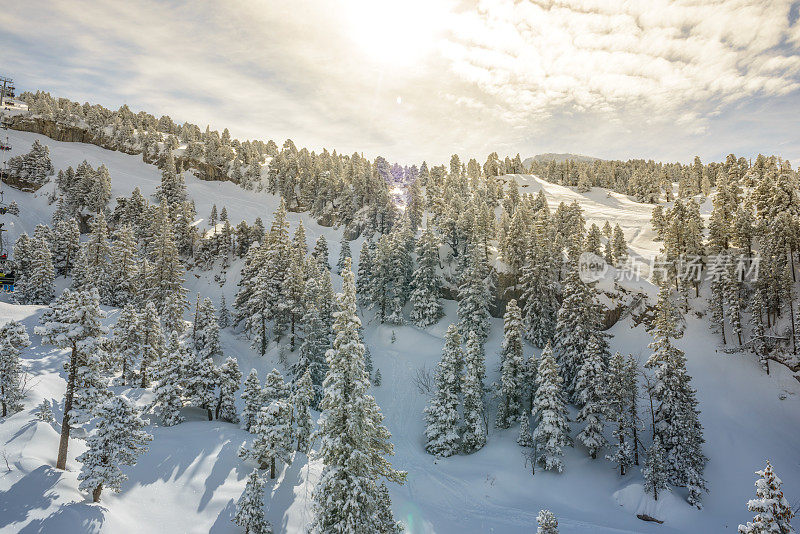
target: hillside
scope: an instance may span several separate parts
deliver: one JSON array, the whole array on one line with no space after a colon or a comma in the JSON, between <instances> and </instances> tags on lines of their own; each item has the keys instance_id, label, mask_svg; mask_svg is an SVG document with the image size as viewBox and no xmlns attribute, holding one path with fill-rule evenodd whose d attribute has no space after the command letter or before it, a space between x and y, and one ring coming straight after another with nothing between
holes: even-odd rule
<instances>
[{"instance_id":1,"label":"hillside","mask_svg":"<svg viewBox=\"0 0 800 534\"><path fill-rule=\"evenodd\" d=\"M440 360L445 330L458 319L456 302L444 300L446 316L430 328L379 324L371 310L359 309L366 343L384 382L370 389L381 408L395 447L392 465L409 473L405 486L389 485L395 517L412 533L532 533L539 509L548 508L558 517L560 532L734 532L737 525L753 518L744 505L753 495L754 472L769 458L783 480L783 490L790 500L800 499L800 463L796 460L800 435L800 384L787 368L772 362L767 376L751 354L725 353L709 329L705 298L691 299L686 332L676 344L686 352L692 383L697 390L706 443L708 492L701 511L686 504L683 490L676 490L654 503L643 492L639 468L620 478L610 462L590 459L580 447L566 449L564 474L538 470L533 477L516 442L518 427L500 431L490 424L487 446L473 454L437 459L425 452L423 411L429 399L414 383L420 369L432 370ZM32 381L22 411L0 421L0 449L6 462L0 462L0 532L137 532L141 531L239 533L231 519L251 468L239 459L236 451L253 437L233 424L206 420L201 409L184 408L186 422L167 429L152 415L147 430L155 439L135 467L125 469L128 478L119 494L107 493L99 505L77 490L78 455L85 449L81 439L72 439L66 473L54 470L59 425L35 421L33 411L42 400L50 400L58 422L65 389L64 352L45 345L32 331L45 307L12 304L12 295L5 294L0 305L0 322L18 320L27 326L33 344L22 355ZM634 257L645 260L661 248L650 222L653 206L596 186L587 194L528 175L508 175L519 183L521 194L543 191L550 208L577 201L588 223L620 225ZM54 168L61 169L87 160L92 166L106 164L112 179L112 197L128 196L136 186L148 198L160 183L161 171L141 158L81 143L58 142L37 134L8 130L12 156L26 153L35 139L49 147ZM297 453L291 466L281 466L277 479L267 482L266 516L278 532L300 532L311 518L310 495L322 469L321 462ZM186 188L198 211L196 225L206 229L212 206L226 207L231 226L261 217L268 226L281 200L273 194L245 190L233 183L203 181L185 172ZM22 233L32 234L37 224L49 224L56 205L48 205L46 194L54 186L50 183L34 195L3 186L6 202L17 201L21 216L2 215L11 243ZM245 378L252 368L263 378L274 367L287 374L275 342L261 358L241 333L227 327L220 333L224 355L235 358ZM234 303L243 260L234 260L220 286L214 271L194 270L186 274L190 303L199 296ZM610 350L633 354L642 364L649 354L650 335L628 315L611 328ZM503 321L493 317L486 352L487 419L494 422L497 401L490 394L498 378ZM338 257L343 228L321 226L308 214L289 212L290 232L302 221L311 247L320 234L327 239L333 264ZM138 388L113 386L144 407L153 393ZM655 288L648 281L628 285L626 289L646 292L654 304ZM641 521L635 514L646 513L664 518L664 525ZM354 272L364 236L351 242ZM105 307L110 325L119 317L119 309ZM341 277L332 274L334 289L341 289ZM526 343L524 356L541 352ZM565 159L565 153L535 156ZM69 284L61 277L56 283L58 290ZM193 321L193 310L186 310L185 320ZM710 210L708 203L701 208L706 218Z\"/></svg>"}]
</instances>

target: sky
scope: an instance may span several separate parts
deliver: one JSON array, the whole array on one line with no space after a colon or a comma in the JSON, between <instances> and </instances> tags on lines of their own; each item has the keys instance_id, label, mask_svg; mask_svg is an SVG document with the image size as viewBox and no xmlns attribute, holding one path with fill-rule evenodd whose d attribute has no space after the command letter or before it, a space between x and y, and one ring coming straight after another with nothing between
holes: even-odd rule
<instances>
[{"instance_id":1,"label":"sky","mask_svg":"<svg viewBox=\"0 0 800 534\"><path fill-rule=\"evenodd\" d=\"M800 165L800 0L541 0L435 0L151 1L28 0L3 4L0 20L0 75L13 77L19 90L43 90L78 101L142 110L218 129L228 127L235 137L294 141L298 146L383 157L403 163L446 163L452 153L484 162L490 152L526 157L545 152L570 152L611 159L646 158L664 161L723 160L728 153L751 158L759 153L776 154Z\"/></svg>"}]
</instances>

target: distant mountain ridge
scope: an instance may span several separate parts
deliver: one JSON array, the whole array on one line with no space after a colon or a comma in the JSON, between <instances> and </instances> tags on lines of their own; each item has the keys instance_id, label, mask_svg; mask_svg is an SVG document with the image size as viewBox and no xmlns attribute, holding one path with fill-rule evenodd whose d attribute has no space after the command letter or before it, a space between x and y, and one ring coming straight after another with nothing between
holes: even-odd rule
<instances>
[{"instance_id":1,"label":"distant mountain ridge","mask_svg":"<svg viewBox=\"0 0 800 534\"><path fill-rule=\"evenodd\" d=\"M528 167L534 161L540 162L545 161L545 162L554 161L558 163L569 160L581 162L591 162L601 160L600 158L578 154L566 153L543 153L524 159L523 164Z\"/></svg>"}]
</instances>

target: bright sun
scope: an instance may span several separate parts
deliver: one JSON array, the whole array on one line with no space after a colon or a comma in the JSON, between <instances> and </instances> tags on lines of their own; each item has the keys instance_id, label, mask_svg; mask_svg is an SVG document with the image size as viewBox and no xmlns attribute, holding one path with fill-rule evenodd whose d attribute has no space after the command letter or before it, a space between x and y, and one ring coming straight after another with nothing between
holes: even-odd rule
<instances>
[{"instance_id":1,"label":"bright sun","mask_svg":"<svg viewBox=\"0 0 800 534\"><path fill-rule=\"evenodd\" d=\"M349 36L366 56L378 62L396 65L411 65L433 51L438 37L443 28L441 14L436 11L446 11L434 0L352 0L348 5Z\"/></svg>"}]
</instances>

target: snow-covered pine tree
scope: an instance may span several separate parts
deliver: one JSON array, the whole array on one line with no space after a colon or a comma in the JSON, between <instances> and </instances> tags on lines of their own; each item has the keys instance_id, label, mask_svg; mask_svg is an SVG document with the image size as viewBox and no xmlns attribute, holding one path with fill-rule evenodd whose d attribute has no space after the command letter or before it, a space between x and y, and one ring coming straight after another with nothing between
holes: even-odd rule
<instances>
[{"instance_id":1,"label":"snow-covered pine tree","mask_svg":"<svg viewBox=\"0 0 800 534\"><path fill-rule=\"evenodd\" d=\"M486 280L490 277L486 259L479 247L471 245L468 252L468 262L462 275L458 293L458 305L459 327L462 337L467 337L470 331L475 333L482 346L488 336L490 327L489 318L489 307L491 300L491 286Z\"/></svg>"},{"instance_id":2,"label":"snow-covered pine tree","mask_svg":"<svg viewBox=\"0 0 800 534\"><path fill-rule=\"evenodd\" d=\"M577 269L572 267L567 274L564 285L564 297L558 313L554 343L554 347L558 361L561 375L564 381L566 392L570 398L574 398L576 378L588 344L592 334L596 335L602 355L607 351L607 344L599 328L600 324L600 318L599 307L596 301L593 288L584 283L578 276Z\"/></svg>"},{"instance_id":3,"label":"snow-covered pine tree","mask_svg":"<svg viewBox=\"0 0 800 534\"><path fill-rule=\"evenodd\" d=\"M290 465L292 460L293 446L291 420L291 407L288 402L281 400L274 400L267 405L261 408L251 431L256 436L252 443L249 447L243 445L239 452L241 458L255 461L261 469L270 469L270 478L274 479L276 475L276 460L280 459Z\"/></svg>"},{"instance_id":4,"label":"snow-covered pine tree","mask_svg":"<svg viewBox=\"0 0 800 534\"><path fill-rule=\"evenodd\" d=\"M166 331L170 332L174 331L181 335L186 329L186 322L183 318L183 314L187 307L187 303L183 295L179 292L174 292L167 295L162 313L162 317Z\"/></svg>"},{"instance_id":5,"label":"snow-covered pine tree","mask_svg":"<svg viewBox=\"0 0 800 534\"><path fill-rule=\"evenodd\" d=\"M55 238L53 242L53 263L57 275L66 276L70 274L76 259L80 245L80 230L77 222L73 217L65 220L61 220L56 223L55 230Z\"/></svg>"},{"instance_id":6,"label":"snow-covered pine tree","mask_svg":"<svg viewBox=\"0 0 800 534\"><path fill-rule=\"evenodd\" d=\"M313 425L309 409L314 399L314 392L310 372L307 368L298 382L294 393L292 397L292 403L294 411L294 416L297 426L297 451L307 453L310 448L310 441Z\"/></svg>"},{"instance_id":7,"label":"snow-covered pine tree","mask_svg":"<svg viewBox=\"0 0 800 534\"><path fill-rule=\"evenodd\" d=\"M558 534L558 523L557 519L553 513L546 509L542 509L537 516L537 523L538 525L536 534Z\"/></svg>"},{"instance_id":8,"label":"snow-covered pine tree","mask_svg":"<svg viewBox=\"0 0 800 534\"><path fill-rule=\"evenodd\" d=\"M211 358L202 358L198 357L188 350L184 356L183 370L185 395L192 405L205 410L209 421L213 421L214 409L217 402L216 390L218 383L218 369Z\"/></svg>"},{"instance_id":9,"label":"snow-covered pine tree","mask_svg":"<svg viewBox=\"0 0 800 534\"><path fill-rule=\"evenodd\" d=\"M359 302L366 305L372 303L372 279L375 259L372 247L372 243L369 239L365 239L362 244L360 251L358 267L358 276L357 293L359 298Z\"/></svg>"},{"instance_id":10,"label":"snow-covered pine tree","mask_svg":"<svg viewBox=\"0 0 800 534\"><path fill-rule=\"evenodd\" d=\"M164 426L173 426L180 423L184 420L180 413L183 403L182 397L183 391L183 378L182 373L185 356L176 333L172 332L168 341L164 355L155 365L155 378L157 382L153 390L153 399L148 409L158 408L160 412Z\"/></svg>"},{"instance_id":11,"label":"snow-covered pine tree","mask_svg":"<svg viewBox=\"0 0 800 534\"><path fill-rule=\"evenodd\" d=\"M619 224L615 224L612 242L613 260L615 265L619 266L627 260L628 256L628 251L627 244L624 233Z\"/></svg>"},{"instance_id":12,"label":"snow-covered pine tree","mask_svg":"<svg viewBox=\"0 0 800 534\"><path fill-rule=\"evenodd\" d=\"M111 246L109 272L113 282L109 286L109 302L116 307L122 307L134 301L140 288L141 280L141 272L138 259L139 256L137 242L131 226L124 225L114 233L114 239Z\"/></svg>"},{"instance_id":13,"label":"snow-covered pine tree","mask_svg":"<svg viewBox=\"0 0 800 534\"><path fill-rule=\"evenodd\" d=\"M219 328L223 329L229 327L232 323L232 319L229 311L226 304L226 299L223 293L220 297L220 307L218 315L218 324Z\"/></svg>"},{"instance_id":14,"label":"snow-covered pine tree","mask_svg":"<svg viewBox=\"0 0 800 534\"><path fill-rule=\"evenodd\" d=\"M425 328L437 322L443 314L442 307L439 298L442 283L436 271L439 265L438 243L435 236L429 229L425 229L422 234L417 244L417 267L413 274L411 298L412 308L410 314L411 320L418 326Z\"/></svg>"},{"instance_id":15,"label":"snow-covered pine tree","mask_svg":"<svg viewBox=\"0 0 800 534\"><path fill-rule=\"evenodd\" d=\"M215 415L217 419L236 424L240 423L235 404L236 394L240 387L242 375L236 359L228 357L224 363L219 367L218 378L218 384L219 394L215 411Z\"/></svg>"},{"instance_id":16,"label":"snow-covered pine tree","mask_svg":"<svg viewBox=\"0 0 800 534\"><path fill-rule=\"evenodd\" d=\"M538 457L536 461L546 469L561 472L563 468L561 457L563 453L562 448L571 444L567 419L567 412L564 402L561 386L563 381L558 371L558 367L552 354L552 350L548 343L543 351L539 361L536 383L537 387L535 396L533 413L536 423L533 435Z\"/></svg>"},{"instance_id":17,"label":"snow-covered pine tree","mask_svg":"<svg viewBox=\"0 0 800 534\"><path fill-rule=\"evenodd\" d=\"M794 530L790 523L795 514L781 489L782 481L775 474L770 462L768 460L765 469L756 472L759 477L755 482L757 498L748 501L747 506L749 511L758 513L753 520L745 525L739 525L738 530L739 534L760 534L764 533L787 534L792 534Z\"/></svg>"},{"instance_id":18,"label":"snow-covered pine tree","mask_svg":"<svg viewBox=\"0 0 800 534\"><path fill-rule=\"evenodd\" d=\"M48 304L52 301L54 294L54 286L55 272L53 266L51 253L46 240L41 237L34 237L30 242L30 249L31 253L28 271L24 273L21 282L18 286L18 300L25 304Z\"/></svg>"},{"instance_id":19,"label":"snow-covered pine tree","mask_svg":"<svg viewBox=\"0 0 800 534\"><path fill-rule=\"evenodd\" d=\"M325 354L330 345L330 340L316 305L312 302L307 307L301 322L301 328L303 340L300 347L298 362L293 368L293 376L298 377L309 371L315 393L313 401L314 407L321 400L322 386L327 368L325 360ZM316 291L316 281L312 278L306 283L306 294L309 296Z\"/></svg>"},{"instance_id":20,"label":"snow-covered pine tree","mask_svg":"<svg viewBox=\"0 0 800 534\"><path fill-rule=\"evenodd\" d=\"M139 324L141 331L141 355L139 373L140 383L140 387L144 388L149 387L151 378L148 373L149 367L156 364L163 355L164 351L165 342L159 315L153 302L148 302L145 306L144 310L140 317Z\"/></svg>"},{"instance_id":21,"label":"snow-covered pine tree","mask_svg":"<svg viewBox=\"0 0 800 534\"><path fill-rule=\"evenodd\" d=\"M222 356L222 349L220 344L219 327L217 320L217 312L210 298L206 297L198 309L194 340L196 352L200 358L212 358Z\"/></svg>"},{"instance_id":22,"label":"snow-covered pine tree","mask_svg":"<svg viewBox=\"0 0 800 534\"><path fill-rule=\"evenodd\" d=\"M645 481L644 488L645 492L653 496L654 500L658 500L659 492L668 489L668 483L665 463L664 460L664 449L661 444L660 439L657 435L648 451L645 466L641 471Z\"/></svg>"},{"instance_id":23,"label":"snow-covered pine tree","mask_svg":"<svg viewBox=\"0 0 800 534\"><path fill-rule=\"evenodd\" d=\"M163 159L165 164L162 173L161 184L156 189L156 198L162 203L166 204L172 208L187 201L185 181L182 174L177 171L171 149L167 150L166 157Z\"/></svg>"},{"instance_id":24,"label":"snow-covered pine tree","mask_svg":"<svg viewBox=\"0 0 800 534\"><path fill-rule=\"evenodd\" d=\"M635 375L633 379L633 384L630 383L630 375L625 357L617 351L609 360L606 384L606 409L607 419L613 427L613 434L615 441L612 445L611 453L605 457L619 466L621 476L624 476L628 468L634 464L633 451L633 428L637 422L631 420L631 404L636 404L636 388Z\"/></svg>"},{"instance_id":25,"label":"snow-covered pine tree","mask_svg":"<svg viewBox=\"0 0 800 534\"><path fill-rule=\"evenodd\" d=\"M557 278L557 271L553 261L553 255L543 228L541 224L537 224L537 230L534 238L530 240L526 256L526 261L523 267L521 282L522 288L523 315L526 327L525 336L532 343L539 348L543 348L547 342L552 340L556 330L556 318L559 307L556 288Z\"/></svg>"},{"instance_id":26,"label":"snow-covered pine tree","mask_svg":"<svg viewBox=\"0 0 800 534\"><path fill-rule=\"evenodd\" d=\"M262 391L262 405L265 406L275 400L288 401L290 394L290 388L279 371L275 367L266 377Z\"/></svg>"},{"instance_id":27,"label":"snow-covered pine tree","mask_svg":"<svg viewBox=\"0 0 800 534\"><path fill-rule=\"evenodd\" d=\"M29 346L30 342L27 332L23 324L13 320L0 327L0 406L2 410L0 414L3 418L21 408L21 400L24 394L23 387L23 380L24 372L20 358L21 350Z\"/></svg>"},{"instance_id":28,"label":"snow-covered pine tree","mask_svg":"<svg viewBox=\"0 0 800 534\"><path fill-rule=\"evenodd\" d=\"M389 432L382 423L383 417L373 397L368 394L369 381L364 365L364 346L358 334L360 321L356 313L356 292L350 261L347 261L342 276L342 292L338 297L340 311L336 313L334 345L327 353L329 369L324 385L325 391L321 404L322 412L318 431L322 442L317 456L324 464L321 476L313 493L314 520L310 531L319 533L335 531L372 533L379 527L379 511L387 511L381 500L378 482L381 478L403 483L406 474L393 469L385 457L394 453Z\"/></svg>"},{"instance_id":29,"label":"snow-covered pine tree","mask_svg":"<svg viewBox=\"0 0 800 534\"><path fill-rule=\"evenodd\" d=\"M237 503L236 513L233 520L240 527L244 528L245 534L272 534L273 530L269 522L265 519L263 507L264 489L264 484L258 469L255 469L249 476L244 490Z\"/></svg>"},{"instance_id":30,"label":"snow-covered pine tree","mask_svg":"<svg viewBox=\"0 0 800 534\"><path fill-rule=\"evenodd\" d=\"M584 247L584 251L590 252L596 255L600 256L601 254L602 235L598 226L593 222L588 232L587 233Z\"/></svg>"},{"instance_id":31,"label":"snow-covered pine tree","mask_svg":"<svg viewBox=\"0 0 800 534\"><path fill-rule=\"evenodd\" d=\"M281 314L288 322L290 337L290 350L294 352L297 341L297 328L304 314L304 309L305 279L304 273L305 269L305 253L298 248L291 250L289 263L282 286L282 296L281 300L278 304Z\"/></svg>"},{"instance_id":32,"label":"snow-covered pine tree","mask_svg":"<svg viewBox=\"0 0 800 534\"><path fill-rule=\"evenodd\" d=\"M529 448L534 446L533 438L530 427L530 418L528 413L523 413L520 417L521 422L517 440L517 444L522 447Z\"/></svg>"},{"instance_id":33,"label":"snow-covered pine tree","mask_svg":"<svg viewBox=\"0 0 800 534\"><path fill-rule=\"evenodd\" d=\"M55 422L55 418L50 405L50 401L44 398L38 406L36 412L36 416L37 420L43 422L47 423L51 423Z\"/></svg>"},{"instance_id":34,"label":"snow-covered pine tree","mask_svg":"<svg viewBox=\"0 0 800 534\"><path fill-rule=\"evenodd\" d=\"M110 289L112 284L111 271L111 250L108 238L108 228L106 218L102 210L92 220L92 229L89 239L85 245L86 266L81 281L82 285L78 289L98 288L102 303L110 303Z\"/></svg>"},{"instance_id":35,"label":"snow-covered pine tree","mask_svg":"<svg viewBox=\"0 0 800 534\"><path fill-rule=\"evenodd\" d=\"M597 452L605 446L607 442L604 436L605 414L607 410L605 405L606 391L605 377L606 372L599 343L596 335L592 335L587 346L583 361L576 377L576 399L581 408L577 417L577 421L587 423L578 435L578 439L587 449L593 459L597 458Z\"/></svg>"},{"instance_id":36,"label":"snow-covered pine tree","mask_svg":"<svg viewBox=\"0 0 800 534\"><path fill-rule=\"evenodd\" d=\"M58 457L56 465L57 469L65 470L73 406L76 394L80 394L78 380L79 368L85 366L89 355L101 354L106 341L103 337L107 332L100 321L106 316L99 308L99 295L97 291L76 292L66 289L40 318L41 326L35 327L35 334L42 336L42 342L71 350L70 358L66 365L68 373Z\"/></svg>"},{"instance_id":37,"label":"snow-covered pine tree","mask_svg":"<svg viewBox=\"0 0 800 534\"><path fill-rule=\"evenodd\" d=\"M330 269L329 260L329 252L327 242L324 235L321 234L317 240L311 255L321 268Z\"/></svg>"},{"instance_id":38,"label":"snow-covered pine tree","mask_svg":"<svg viewBox=\"0 0 800 534\"><path fill-rule=\"evenodd\" d=\"M251 431L256 419L262 405L263 395L261 386L256 369L252 369L244 383L243 390L241 395L244 405L241 420L241 426L244 430Z\"/></svg>"},{"instance_id":39,"label":"snow-covered pine tree","mask_svg":"<svg viewBox=\"0 0 800 534\"><path fill-rule=\"evenodd\" d=\"M142 346L140 317L134 304L128 304L121 311L117 321L112 330L111 340L113 344L114 359L118 364L121 371L121 384L126 385L132 384L135 379L135 368L142 352Z\"/></svg>"},{"instance_id":40,"label":"snow-covered pine tree","mask_svg":"<svg viewBox=\"0 0 800 534\"><path fill-rule=\"evenodd\" d=\"M350 246L349 241L343 234L342 240L341 241L340 252L336 267L337 267L337 273L341 273L344 267L345 259L348 258L352 258L352 254Z\"/></svg>"},{"instance_id":41,"label":"snow-covered pine tree","mask_svg":"<svg viewBox=\"0 0 800 534\"><path fill-rule=\"evenodd\" d=\"M486 425L484 420L483 381L485 370L484 352L477 333L471 331L467 336L466 346L464 359L465 363L465 374L462 387L464 399L464 413L462 441L462 445L465 452L469 453L479 450L485 445L487 432Z\"/></svg>"},{"instance_id":42,"label":"snow-covered pine tree","mask_svg":"<svg viewBox=\"0 0 800 534\"><path fill-rule=\"evenodd\" d=\"M676 486L687 487L689 491L688 502L699 507L702 492L707 491L705 481L702 475L707 459L702 451L703 431L699 420L696 393L690 384L691 379L686 370L686 359L683 352L672 344L672 340L680 336L680 329L676 318L677 312L665 285L660 291L654 319L654 340L649 346L653 352L645 366L655 370L649 392L654 403L653 419L655 426L655 433L660 439L665 451L664 455L668 482Z\"/></svg>"},{"instance_id":43,"label":"snow-covered pine tree","mask_svg":"<svg viewBox=\"0 0 800 534\"><path fill-rule=\"evenodd\" d=\"M372 385L375 387L379 387L381 386L382 378L381 374L380 369L376 369L374 375L373 382L372 380Z\"/></svg>"},{"instance_id":44,"label":"snow-covered pine tree","mask_svg":"<svg viewBox=\"0 0 800 534\"><path fill-rule=\"evenodd\" d=\"M135 466L138 456L147 451L147 444L153 438L143 430L145 425L134 403L123 396L114 396L97 407L95 414L96 422L94 431L87 439L87 450L76 459L83 464L78 477L80 490L92 492L93 502L99 502L102 490L107 488L118 493L121 489L121 484L128 478L120 471L120 465Z\"/></svg>"},{"instance_id":45,"label":"snow-covered pine tree","mask_svg":"<svg viewBox=\"0 0 800 534\"><path fill-rule=\"evenodd\" d=\"M442 356L435 378L436 391L428 406L425 410L426 428L425 432L426 440L426 450L431 454L444 457L450 456L458 452L460 438L458 426L459 422L458 406L461 389L461 377L464 366L464 357L461 345L461 337L455 324L454 324L449 327L445 336L445 343Z\"/></svg>"},{"instance_id":46,"label":"snow-covered pine tree","mask_svg":"<svg viewBox=\"0 0 800 534\"><path fill-rule=\"evenodd\" d=\"M518 419L522 411L522 405L521 400L525 377L525 363L522 340L522 324L521 311L515 300L511 300L507 306L504 318L504 337L501 350L501 374L499 387L500 393L500 403L495 424L500 428L508 428Z\"/></svg>"},{"instance_id":47,"label":"snow-covered pine tree","mask_svg":"<svg viewBox=\"0 0 800 534\"><path fill-rule=\"evenodd\" d=\"M180 302L185 302L187 290L183 287L184 279L184 268L181 262L174 239L173 225L166 206L162 205L157 209L154 225L155 233L149 247L149 253L150 265L146 273L147 283L149 290L148 298L154 301L162 314L168 295L175 295Z\"/></svg>"}]
</instances>

